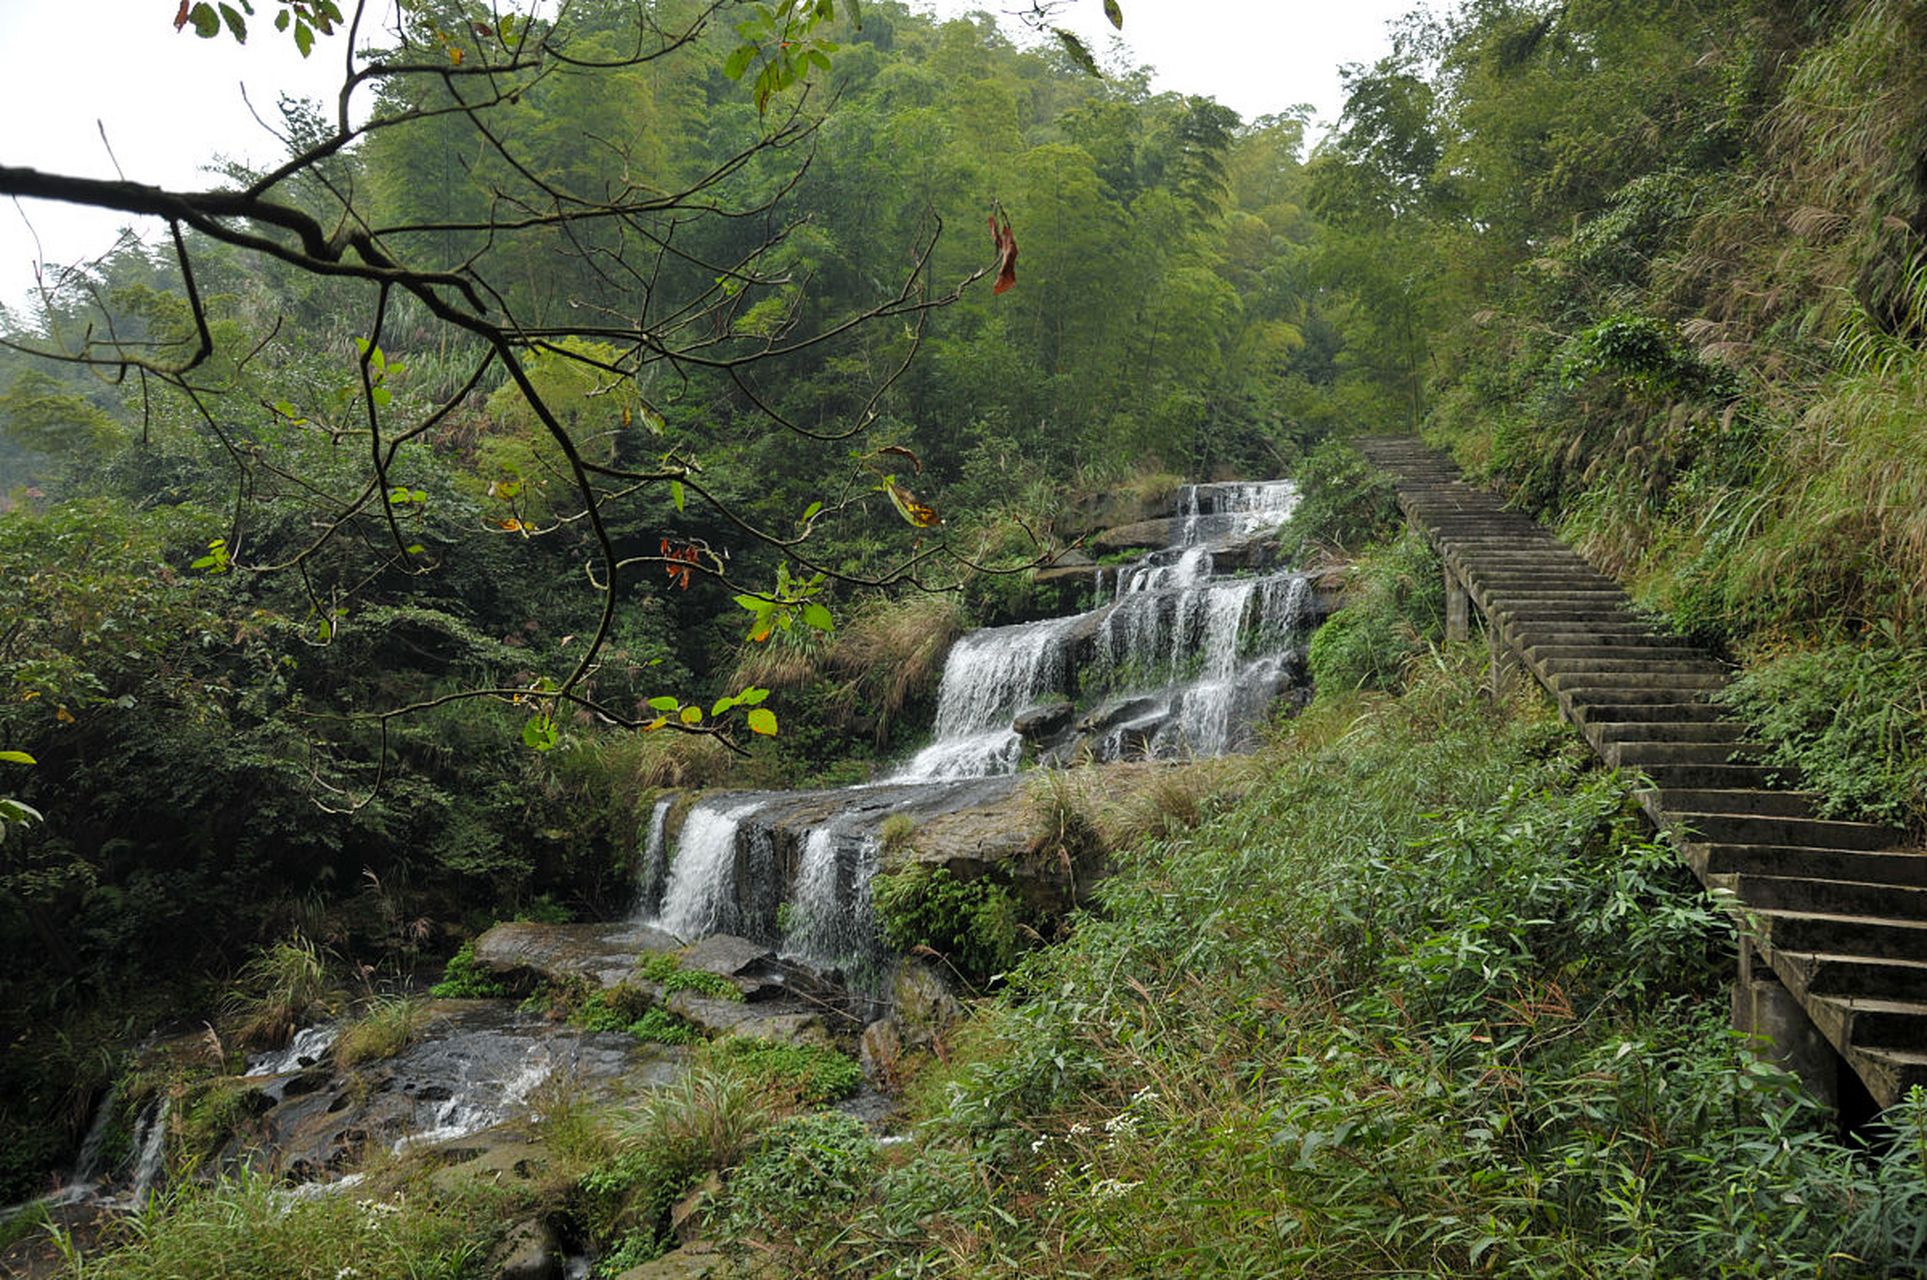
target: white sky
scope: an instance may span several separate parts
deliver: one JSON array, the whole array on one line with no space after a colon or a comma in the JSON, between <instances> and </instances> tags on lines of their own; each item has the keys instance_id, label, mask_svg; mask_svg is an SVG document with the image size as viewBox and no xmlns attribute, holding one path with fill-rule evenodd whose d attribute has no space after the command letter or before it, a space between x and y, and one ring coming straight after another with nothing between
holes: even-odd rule
<instances>
[{"instance_id":1,"label":"white sky","mask_svg":"<svg viewBox=\"0 0 1927 1280\"><path fill-rule=\"evenodd\" d=\"M201 168L218 155L264 164L280 154L279 144L250 114L242 98L243 83L256 111L275 124L278 93L332 99L346 45L342 37L320 40L306 63L269 23L275 6L261 3L245 48L226 37L205 41L172 30L173 0L0 0L0 163L100 177L115 176L101 130L129 180L172 186L204 186L215 180ZM1249 118L1309 102L1328 124L1341 106L1338 66L1372 61L1388 49L1387 23L1412 8L1417 0L1123 0L1130 62L1156 65L1158 89L1212 95ZM97 255L112 245L123 216L44 202L0 203L0 304L18 304L32 289L36 244L48 262L61 263ZM1076 0L1064 22L1105 58L1111 33L1099 0ZM914 0L946 14L1016 5L1009 0ZM162 227L157 220L142 220L150 237Z\"/></svg>"}]
</instances>

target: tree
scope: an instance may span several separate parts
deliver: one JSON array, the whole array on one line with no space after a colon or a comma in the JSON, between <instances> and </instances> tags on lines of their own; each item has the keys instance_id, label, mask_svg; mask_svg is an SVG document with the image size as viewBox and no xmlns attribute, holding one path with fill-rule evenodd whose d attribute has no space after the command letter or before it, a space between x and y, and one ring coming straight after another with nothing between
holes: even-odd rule
<instances>
[{"instance_id":1,"label":"tree","mask_svg":"<svg viewBox=\"0 0 1927 1280\"><path fill-rule=\"evenodd\" d=\"M801 310L795 189L816 142L810 77L826 68L834 0L787 0L773 8L730 0L593 0L541 20L443 0L413 0L379 33L368 5L284 4L276 22L307 48L338 29L348 45L339 96L327 115L286 108L288 155L279 165L211 190L174 190L0 166L0 194L54 199L165 219L184 302L137 339L98 325L53 330L35 353L137 385L198 425L231 467L237 501L210 571L298 576L309 602L316 644L330 643L367 583L431 575L452 554L443 512L468 510L431 448L485 391L495 425L480 443L488 482L468 537L580 537L584 586L598 602L594 627L563 668L532 674L526 686L467 689L446 696L510 699L527 707L529 744L552 746L560 711L573 706L613 724L723 735L775 727L752 693L711 703L672 689L641 711L596 699L593 681L622 603L645 580L714 578L744 603L756 632L830 622L819 598L830 580L921 583L956 554L890 465L859 450L842 497L760 523L712 485L676 397L696 377L734 387L741 409L802 442L860 441L906 353L833 423L807 424L777 409L758 371L846 345L879 321L909 326L913 352L927 313L956 299L982 268L940 285L929 270L941 224L923 227L898 275L835 315ZM0 407L9 436L37 451L73 450L106 427L86 403L36 373L16 382ZM671 165L663 142L693 121L657 73L676 61L750 82L757 110L713 110L708 146ZM912 526L895 561L871 573L817 560L812 547L837 517L887 498ZM329 335L301 332L295 316L246 316L214 283L252 271L312 282ZM673 529L692 506L740 540L782 557L773 580L748 578L747 559ZM246 37L245 15L206 5L182 8L199 35ZM305 529L264 509L264 499L303 504ZM369 712L385 743L389 721L414 705Z\"/></svg>"}]
</instances>

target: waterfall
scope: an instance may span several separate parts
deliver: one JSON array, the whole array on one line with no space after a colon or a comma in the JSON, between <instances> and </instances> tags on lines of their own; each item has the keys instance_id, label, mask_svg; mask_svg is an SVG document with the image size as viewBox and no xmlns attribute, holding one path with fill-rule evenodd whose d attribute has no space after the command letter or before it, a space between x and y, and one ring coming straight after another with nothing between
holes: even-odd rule
<instances>
[{"instance_id":1,"label":"waterfall","mask_svg":"<svg viewBox=\"0 0 1927 1280\"><path fill-rule=\"evenodd\" d=\"M882 951L872 907L871 882L881 860L881 843L875 837L849 834L839 822L809 829L791 898L780 954L824 971L839 970L860 981L879 966Z\"/></svg>"},{"instance_id":2,"label":"waterfall","mask_svg":"<svg viewBox=\"0 0 1927 1280\"><path fill-rule=\"evenodd\" d=\"M727 796L698 803L687 815L676 846L676 854L667 876L656 925L681 938L691 940L719 932L741 932L741 913L737 903L738 865L738 837L744 820L764 804L761 799L746 800L740 796Z\"/></svg>"},{"instance_id":3,"label":"waterfall","mask_svg":"<svg viewBox=\"0 0 1927 1280\"><path fill-rule=\"evenodd\" d=\"M666 833L667 818L675 800L674 794L658 798L652 809L647 830L641 862L636 915L639 919L653 918L660 912L663 903L668 872Z\"/></svg>"},{"instance_id":4,"label":"waterfall","mask_svg":"<svg viewBox=\"0 0 1927 1280\"><path fill-rule=\"evenodd\" d=\"M339 1027L333 1024L320 1024L300 1029L285 1049L256 1055L248 1060L245 1070L247 1076L272 1076L290 1073L313 1066L332 1045L339 1034Z\"/></svg>"},{"instance_id":5,"label":"waterfall","mask_svg":"<svg viewBox=\"0 0 1927 1280\"><path fill-rule=\"evenodd\" d=\"M165 1093L144 1109L137 1123L134 1138L135 1162L133 1168L132 1186L125 1202L134 1207L144 1206L155 1190L164 1170L165 1140L171 1100Z\"/></svg>"},{"instance_id":6,"label":"waterfall","mask_svg":"<svg viewBox=\"0 0 1927 1280\"><path fill-rule=\"evenodd\" d=\"M985 776L1014 772L1021 756L1021 741L1011 727L1012 718L1050 693L1066 693L1070 674L1063 641L1066 632L1081 619L1075 616L973 631L956 642L947 658L941 681L934 741L889 780L895 782L920 782Z\"/></svg>"}]
</instances>

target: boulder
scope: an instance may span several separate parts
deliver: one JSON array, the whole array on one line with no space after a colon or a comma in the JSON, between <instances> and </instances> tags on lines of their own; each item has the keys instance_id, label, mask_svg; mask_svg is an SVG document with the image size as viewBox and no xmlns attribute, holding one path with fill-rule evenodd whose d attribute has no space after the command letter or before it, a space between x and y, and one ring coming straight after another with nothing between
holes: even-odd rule
<instances>
[{"instance_id":1,"label":"boulder","mask_svg":"<svg viewBox=\"0 0 1927 1280\"><path fill-rule=\"evenodd\" d=\"M654 1261L642 1264L620 1274L616 1280L700 1280L714 1274L723 1261L722 1256L703 1242L692 1242Z\"/></svg>"},{"instance_id":2,"label":"boulder","mask_svg":"<svg viewBox=\"0 0 1927 1280\"><path fill-rule=\"evenodd\" d=\"M733 978L746 976L776 962L775 954L769 947L741 938L719 934L704 938L683 949L679 954L682 968L707 972Z\"/></svg>"},{"instance_id":3,"label":"boulder","mask_svg":"<svg viewBox=\"0 0 1927 1280\"><path fill-rule=\"evenodd\" d=\"M1102 555L1125 551L1146 551L1160 549L1171 545L1175 532L1182 526L1175 517L1163 517L1143 520L1104 529L1094 535L1085 543L1091 552Z\"/></svg>"},{"instance_id":4,"label":"boulder","mask_svg":"<svg viewBox=\"0 0 1927 1280\"><path fill-rule=\"evenodd\" d=\"M563 1270L560 1246L555 1234L546 1222L539 1219L529 1219L516 1224L492 1253L484 1272L498 1280L560 1280Z\"/></svg>"},{"instance_id":5,"label":"boulder","mask_svg":"<svg viewBox=\"0 0 1927 1280\"><path fill-rule=\"evenodd\" d=\"M1074 715L1073 705L1067 701L1027 709L1013 720L1013 731L1034 745L1048 742L1060 736L1070 728Z\"/></svg>"},{"instance_id":6,"label":"boulder","mask_svg":"<svg viewBox=\"0 0 1927 1280\"><path fill-rule=\"evenodd\" d=\"M584 980L603 988L617 985L632 976L638 954L650 951L676 951L681 941L663 931L635 922L560 925L535 922L507 922L494 926L475 940L474 955L478 966L500 975L535 975L553 980Z\"/></svg>"}]
</instances>

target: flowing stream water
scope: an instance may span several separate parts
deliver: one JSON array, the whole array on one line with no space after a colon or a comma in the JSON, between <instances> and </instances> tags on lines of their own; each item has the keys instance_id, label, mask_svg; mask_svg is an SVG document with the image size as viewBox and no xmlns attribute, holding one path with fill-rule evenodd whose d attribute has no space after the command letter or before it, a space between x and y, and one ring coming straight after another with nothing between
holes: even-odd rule
<instances>
[{"instance_id":1,"label":"flowing stream water","mask_svg":"<svg viewBox=\"0 0 1927 1280\"><path fill-rule=\"evenodd\" d=\"M688 811L670 857L659 803L645 852L640 917L686 940L726 932L776 944L783 955L823 969L862 970L879 956L869 883L882 859L878 828L891 810L941 805L943 789L1018 772L1028 747L1015 722L1026 713L1076 701L1076 729L1045 761L1207 757L1240 748L1263 719L1303 638L1308 577L1286 569L1220 573L1220 559L1238 562L1254 539L1284 523L1297 499L1288 481L1192 485L1180 490L1169 544L1131 563L1092 571L1096 607L1082 613L972 631L955 642L943 670L932 741L879 781L847 790L848 806L829 800L827 818L804 832L786 867L773 833L756 817L776 796L734 794L705 798ZM902 798L877 810L878 788L900 788Z\"/></svg>"}]
</instances>

